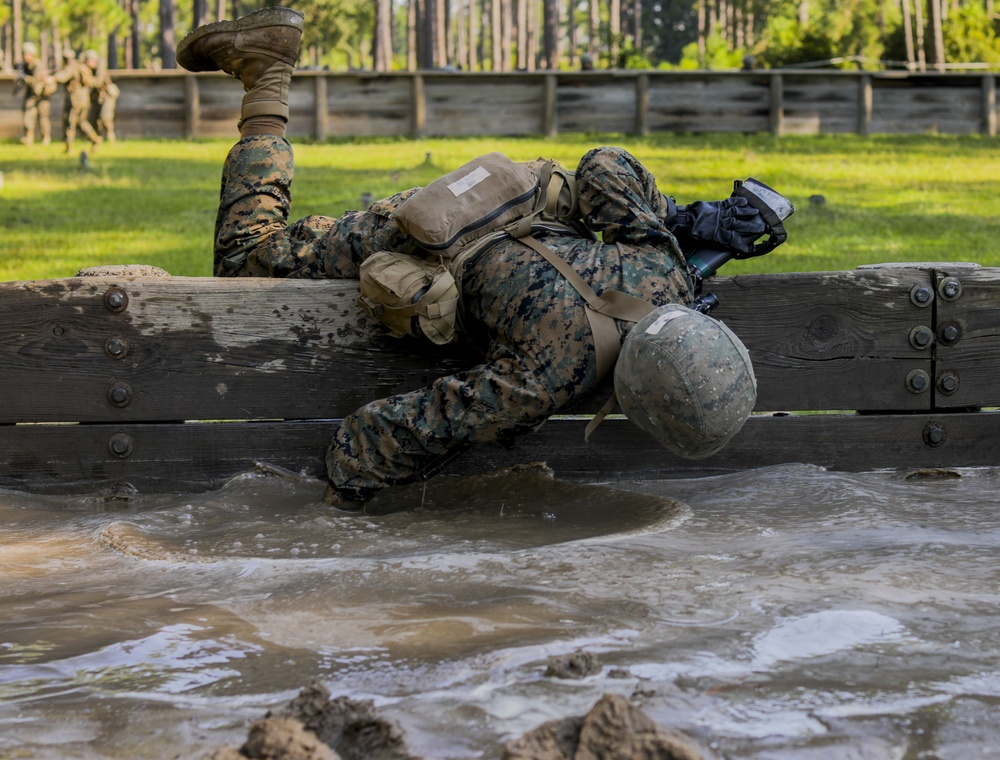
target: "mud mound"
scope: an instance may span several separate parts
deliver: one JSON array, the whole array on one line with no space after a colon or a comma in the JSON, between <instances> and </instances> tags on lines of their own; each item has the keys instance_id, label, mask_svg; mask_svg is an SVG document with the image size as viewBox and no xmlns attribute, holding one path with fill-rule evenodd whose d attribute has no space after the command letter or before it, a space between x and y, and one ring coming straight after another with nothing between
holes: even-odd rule
<instances>
[{"instance_id":1,"label":"mud mound","mask_svg":"<svg viewBox=\"0 0 1000 760\"><path fill-rule=\"evenodd\" d=\"M613 757L622 760L708 760L707 756L686 736L660 726L622 696L607 694L584 716L550 721L505 746L503 760L606 760Z\"/></svg>"},{"instance_id":2,"label":"mud mound","mask_svg":"<svg viewBox=\"0 0 1000 760\"><path fill-rule=\"evenodd\" d=\"M305 688L286 708L267 715L251 725L246 743L238 750L226 747L204 756L202 760L421 760L408 751L402 731L397 724L380 716L370 700L360 701L342 697L331 699L329 691L318 682ZM502 760L705 760L712 760L685 735L660 726L621 695L606 694L585 716L549 721L505 746Z\"/></svg>"}]
</instances>

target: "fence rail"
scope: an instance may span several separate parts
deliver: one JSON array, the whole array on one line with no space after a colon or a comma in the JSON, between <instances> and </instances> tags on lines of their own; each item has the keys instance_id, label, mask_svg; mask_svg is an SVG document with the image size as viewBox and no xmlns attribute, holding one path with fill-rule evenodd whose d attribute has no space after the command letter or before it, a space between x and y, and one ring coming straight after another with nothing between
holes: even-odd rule
<instances>
[{"instance_id":1,"label":"fence rail","mask_svg":"<svg viewBox=\"0 0 1000 760\"><path fill-rule=\"evenodd\" d=\"M729 132L787 134L853 133L933 133L997 135L996 75L991 74L823 72L783 70L718 72L620 71L511 73L419 72L394 73L301 71L292 80L290 136L316 138L402 136L546 135L570 132L672 133ZM120 71L113 74L121 90L117 115L118 134L132 138L235 137L242 92L226 75L171 72ZM0 76L0 137L15 138L21 133L20 99L12 94L12 76ZM62 95L53 98L53 122L58 124L63 112Z\"/></svg>"}]
</instances>

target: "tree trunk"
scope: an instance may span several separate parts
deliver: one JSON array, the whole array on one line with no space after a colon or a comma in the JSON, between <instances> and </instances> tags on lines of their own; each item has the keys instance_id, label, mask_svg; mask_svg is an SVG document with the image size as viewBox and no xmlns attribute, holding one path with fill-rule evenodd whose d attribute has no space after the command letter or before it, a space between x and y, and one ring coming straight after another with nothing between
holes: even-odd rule
<instances>
[{"instance_id":1,"label":"tree trunk","mask_svg":"<svg viewBox=\"0 0 1000 760\"><path fill-rule=\"evenodd\" d=\"M192 29L197 28L208 22L208 0L193 0L192 11Z\"/></svg>"},{"instance_id":2,"label":"tree trunk","mask_svg":"<svg viewBox=\"0 0 1000 760\"><path fill-rule=\"evenodd\" d=\"M706 4L707 0L697 0L697 17L698 37L697 41L698 57L698 64L699 68L705 68L706 64L707 48L706 40L707 24L707 13Z\"/></svg>"},{"instance_id":3,"label":"tree trunk","mask_svg":"<svg viewBox=\"0 0 1000 760\"><path fill-rule=\"evenodd\" d=\"M469 0L468 11L468 61L467 70L472 71L476 70L479 64L479 58L477 54L477 25L476 23L478 11L476 0Z\"/></svg>"},{"instance_id":4,"label":"tree trunk","mask_svg":"<svg viewBox=\"0 0 1000 760\"><path fill-rule=\"evenodd\" d=\"M578 36L578 30L575 0L568 0L567 9L567 21L568 27L567 31L569 48L567 57L570 68L577 68Z\"/></svg>"},{"instance_id":5,"label":"tree trunk","mask_svg":"<svg viewBox=\"0 0 1000 760\"><path fill-rule=\"evenodd\" d=\"M491 30L491 67L492 71L497 71L501 70L502 64L502 46L501 9L500 0L490 0L491 12L491 18L490 22Z\"/></svg>"},{"instance_id":6,"label":"tree trunk","mask_svg":"<svg viewBox=\"0 0 1000 760\"><path fill-rule=\"evenodd\" d=\"M587 52L596 59L599 48L600 11L599 4L599 0L589 0L588 35L588 43Z\"/></svg>"},{"instance_id":7,"label":"tree trunk","mask_svg":"<svg viewBox=\"0 0 1000 760\"><path fill-rule=\"evenodd\" d=\"M619 66L619 55L621 39L621 0L609 0L609 42L608 46L609 58L609 67L616 68Z\"/></svg>"},{"instance_id":8,"label":"tree trunk","mask_svg":"<svg viewBox=\"0 0 1000 760\"><path fill-rule=\"evenodd\" d=\"M513 71L513 65L512 46L513 40L513 9L511 0L501 0L501 20L502 24L501 37L501 68L505 71Z\"/></svg>"},{"instance_id":9,"label":"tree trunk","mask_svg":"<svg viewBox=\"0 0 1000 760\"><path fill-rule=\"evenodd\" d=\"M440 68L446 67L449 63L449 15L448 11L449 5L448 0L436 0L434 27L434 57L435 67Z\"/></svg>"},{"instance_id":10,"label":"tree trunk","mask_svg":"<svg viewBox=\"0 0 1000 760\"><path fill-rule=\"evenodd\" d=\"M913 27L911 15L910 0L900 0L902 14L906 63L907 70L912 72L915 68L915 59L913 35Z\"/></svg>"},{"instance_id":11,"label":"tree trunk","mask_svg":"<svg viewBox=\"0 0 1000 760\"><path fill-rule=\"evenodd\" d=\"M373 42L373 69L378 72L387 72L391 70L392 58L392 39L391 32L392 0L377 0L375 10L375 26Z\"/></svg>"},{"instance_id":12,"label":"tree trunk","mask_svg":"<svg viewBox=\"0 0 1000 760\"><path fill-rule=\"evenodd\" d=\"M417 16L417 0L408 0L407 23L407 69L413 72L417 67L417 39L418 35Z\"/></svg>"},{"instance_id":13,"label":"tree trunk","mask_svg":"<svg viewBox=\"0 0 1000 760\"><path fill-rule=\"evenodd\" d=\"M174 0L159 0L159 14L160 26L159 35L160 55L163 69L177 69L175 53L176 44Z\"/></svg>"},{"instance_id":14,"label":"tree trunk","mask_svg":"<svg viewBox=\"0 0 1000 760\"><path fill-rule=\"evenodd\" d=\"M638 54L641 51L643 43L643 5L642 0L633 0L633 41L635 49Z\"/></svg>"},{"instance_id":15,"label":"tree trunk","mask_svg":"<svg viewBox=\"0 0 1000 760\"><path fill-rule=\"evenodd\" d=\"M916 38L916 45L917 65L919 71L926 71L926 47L925 42L922 0L915 0L914 7L914 15Z\"/></svg>"},{"instance_id":16,"label":"tree trunk","mask_svg":"<svg viewBox=\"0 0 1000 760\"><path fill-rule=\"evenodd\" d=\"M11 48L14 56L18 61L22 60L23 23L22 0L12 0L11 27Z\"/></svg>"},{"instance_id":17,"label":"tree trunk","mask_svg":"<svg viewBox=\"0 0 1000 760\"><path fill-rule=\"evenodd\" d=\"M943 39L942 9L940 0L927 0L929 21L932 40L933 61L935 69L939 71L944 71L944 65L945 61Z\"/></svg>"},{"instance_id":18,"label":"tree trunk","mask_svg":"<svg viewBox=\"0 0 1000 760\"><path fill-rule=\"evenodd\" d=\"M558 69L560 55L559 44L559 5L557 0L543 0L543 42L542 57L547 70L553 71Z\"/></svg>"}]
</instances>

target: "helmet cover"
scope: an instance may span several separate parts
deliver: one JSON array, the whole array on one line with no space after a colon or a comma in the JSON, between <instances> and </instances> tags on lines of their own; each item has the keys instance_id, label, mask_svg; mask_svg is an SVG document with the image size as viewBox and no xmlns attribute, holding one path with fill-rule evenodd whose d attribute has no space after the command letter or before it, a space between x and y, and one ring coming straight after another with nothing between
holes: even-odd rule
<instances>
[{"instance_id":1,"label":"helmet cover","mask_svg":"<svg viewBox=\"0 0 1000 760\"><path fill-rule=\"evenodd\" d=\"M681 305L671 304L654 310L635 324L624 341L614 374L615 393L621 409L633 423L656 438L671 452L687 459L700 459L716 453L741 429L756 403L756 382L749 353L737 336L720 321Z\"/></svg>"}]
</instances>

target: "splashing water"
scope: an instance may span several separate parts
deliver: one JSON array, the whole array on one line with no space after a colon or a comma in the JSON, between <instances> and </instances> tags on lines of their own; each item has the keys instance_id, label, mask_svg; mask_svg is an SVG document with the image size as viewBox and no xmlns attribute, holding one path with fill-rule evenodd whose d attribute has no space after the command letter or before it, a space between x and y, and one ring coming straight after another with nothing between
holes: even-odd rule
<instances>
[{"instance_id":1,"label":"splashing water","mask_svg":"<svg viewBox=\"0 0 1000 760\"><path fill-rule=\"evenodd\" d=\"M1000 697L998 470L966 470L951 478L882 473L842 474L805 466L787 466L707 479L592 486L559 482L530 470L401 490L366 514L343 514L321 505L322 483L247 473L215 493L134 497L126 501L0 493L4 537L0 552L0 756L148 758L191 757L245 737L245 723L289 699L317 677L335 694L374 700L384 714L400 723L413 753L434 758L499 757L502 743L549 719L582 714L606 691L629 696L657 721L681 729L730 758L979 757L1000 745L992 710ZM601 672L575 681L544 676L547 659L579 650L597 655Z\"/></svg>"}]
</instances>

